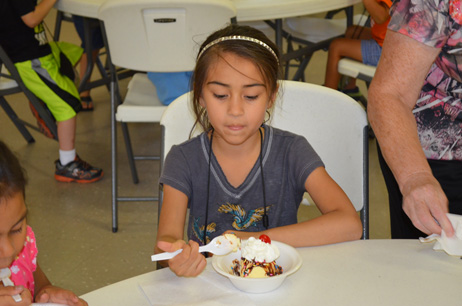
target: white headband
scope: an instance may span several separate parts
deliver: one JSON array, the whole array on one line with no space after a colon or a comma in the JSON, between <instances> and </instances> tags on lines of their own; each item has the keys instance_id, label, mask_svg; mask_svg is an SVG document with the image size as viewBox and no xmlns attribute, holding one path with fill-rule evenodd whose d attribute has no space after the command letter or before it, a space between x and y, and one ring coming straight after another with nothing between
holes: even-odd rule
<instances>
[{"instance_id":1,"label":"white headband","mask_svg":"<svg viewBox=\"0 0 462 306\"><path fill-rule=\"evenodd\" d=\"M209 43L202 49L197 58L198 59L201 57L204 52L214 45L224 41L233 40L240 40L252 42L257 44L263 47L269 51L276 59L279 65L279 60L276 54L272 48L270 46L263 42L257 39L251 37L236 35L232 35L234 36L229 36L221 37Z\"/></svg>"}]
</instances>

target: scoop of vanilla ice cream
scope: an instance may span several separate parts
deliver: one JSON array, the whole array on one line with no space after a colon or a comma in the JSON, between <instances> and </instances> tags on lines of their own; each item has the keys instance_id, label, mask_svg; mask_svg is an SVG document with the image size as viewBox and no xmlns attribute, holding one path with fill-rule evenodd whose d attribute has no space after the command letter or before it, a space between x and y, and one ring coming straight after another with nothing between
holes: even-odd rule
<instances>
[{"instance_id":1,"label":"scoop of vanilla ice cream","mask_svg":"<svg viewBox=\"0 0 462 306\"><path fill-rule=\"evenodd\" d=\"M273 244L269 244L264 242L259 239L255 239L254 237L250 237L248 240L242 241L241 246L241 256L250 261L254 260L257 262L271 262L277 259L280 254L278 248Z\"/></svg>"},{"instance_id":2,"label":"scoop of vanilla ice cream","mask_svg":"<svg viewBox=\"0 0 462 306\"><path fill-rule=\"evenodd\" d=\"M241 244L241 240L236 235L232 234L225 234L224 236L227 241L233 246L233 252L236 252L240 246Z\"/></svg>"}]
</instances>

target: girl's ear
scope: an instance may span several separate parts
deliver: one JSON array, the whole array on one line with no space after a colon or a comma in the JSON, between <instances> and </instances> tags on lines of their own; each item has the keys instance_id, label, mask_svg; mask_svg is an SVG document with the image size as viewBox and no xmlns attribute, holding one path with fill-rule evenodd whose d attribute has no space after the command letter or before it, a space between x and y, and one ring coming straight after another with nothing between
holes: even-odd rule
<instances>
[{"instance_id":1,"label":"girl's ear","mask_svg":"<svg viewBox=\"0 0 462 306\"><path fill-rule=\"evenodd\" d=\"M206 108L206 105L204 100L202 96L199 98L199 101L200 105L204 108Z\"/></svg>"},{"instance_id":2,"label":"girl's ear","mask_svg":"<svg viewBox=\"0 0 462 306\"><path fill-rule=\"evenodd\" d=\"M271 109L273 107L277 97L279 86L279 84L277 84L275 91L271 94L267 109Z\"/></svg>"}]
</instances>

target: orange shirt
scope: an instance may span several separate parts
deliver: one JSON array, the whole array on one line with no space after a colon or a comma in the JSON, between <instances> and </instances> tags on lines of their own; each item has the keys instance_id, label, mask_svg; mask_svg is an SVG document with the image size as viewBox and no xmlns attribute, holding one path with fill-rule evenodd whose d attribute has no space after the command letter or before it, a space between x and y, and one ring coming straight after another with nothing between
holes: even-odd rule
<instances>
[{"instance_id":1,"label":"orange shirt","mask_svg":"<svg viewBox=\"0 0 462 306\"><path fill-rule=\"evenodd\" d=\"M385 36L388 24L390 20L390 16L385 23L380 24L376 24L371 17L372 36L374 40L376 40L379 45L382 47ZM386 4L388 8L390 8L392 4L392 0L376 0L380 3L383 3L382 2Z\"/></svg>"}]
</instances>

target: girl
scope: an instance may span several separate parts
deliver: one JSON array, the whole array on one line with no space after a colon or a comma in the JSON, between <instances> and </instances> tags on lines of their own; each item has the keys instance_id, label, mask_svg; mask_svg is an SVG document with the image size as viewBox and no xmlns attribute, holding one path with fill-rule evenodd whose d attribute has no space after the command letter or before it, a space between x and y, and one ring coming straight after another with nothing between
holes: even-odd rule
<instances>
[{"instance_id":1,"label":"girl","mask_svg":"<svg viewBox=\"0 0 462 306\"><path fill-rule=\"evenodd\" d=\"M4 143L0 141L0 269L9 268L11 272L11 279L16 286L12 287L4 287L0 281L0 305L5 306L9 305L22 306L29 305L34 302L43 303L58 303L73 306L84 306L89 305L72 292L52 285L36 261L37 251L35 237L32 229L28 226L26 221L27 209L25 205L25 189L26 179L18 160ZM22 301L17 302L13 299L13 295L20 295Z\"/></svg>"},{"instance_id":2,"label":"girl","mask_svg":"<svg viewBox=\"0 0 462 306\"><path fill-rule=\"evenodd\" d=\"M353 206L343 191L328 175L321 160L303 137L265 125L265 115L273 108L278 90L279 62L279 53L275 45L261 32L249 27L231 25L210 35L200 48L193 79L193 106L198 123L203 127L204 133L180 145L173 147L166 158L160 181L164 189L164 198L159 223L156 252L171 251L183 248L183 252L167 262L171 270L180 276L196 276L206 267L205 257L198 252L198 245L207 243L216 236L231 230L242 239L265 233L273 239L297 247L326 244L361 238L361 223ZM323 215L312 220L297 223L297 211L305 190L309 193ZM182 240L186 215L188 206L190 210L188 230L189 244Z\"/></svg>"}]
</instances>

